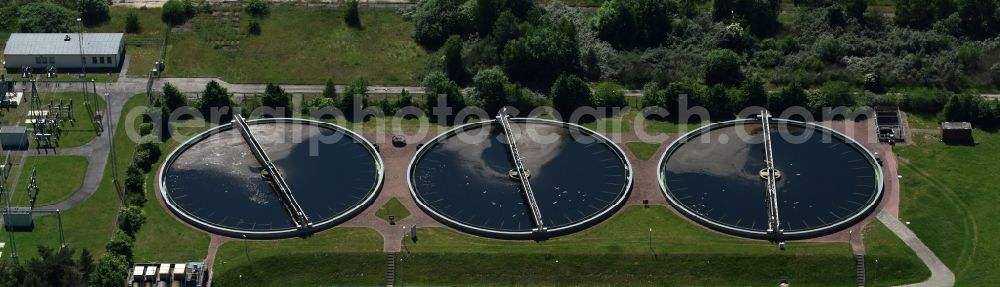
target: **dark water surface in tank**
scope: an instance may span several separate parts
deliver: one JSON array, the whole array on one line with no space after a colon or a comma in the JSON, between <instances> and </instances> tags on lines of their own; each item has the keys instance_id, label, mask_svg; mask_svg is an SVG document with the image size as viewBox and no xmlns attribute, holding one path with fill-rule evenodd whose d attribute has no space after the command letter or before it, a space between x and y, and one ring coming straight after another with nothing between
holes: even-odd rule
<instances>
[{"instance_id":1,"label":"dark water surface in tank","mask_svg":"<svg viewBox=\"0 0 1000 287\"><path fill-rule=\"evenodd\" d=\"M240 230L260 231L294 229L295 225L268 182L262 180L260 173L261 168L237 129L229 129L207 137L181 153L166 172L166 185L170 199L185 213L216 226ZM299 123L273 123L257 124L250 122L250 128L265 151L283 175L294 197L314 224L335 217L364 202L365 198L375 191L378 169L376 160L367 148L342 132L333 129Z\"/></svg>"},{"instance_id":2,"label":"dark water surface in tank","mask_svg":"<svg viewBox=\"0 0 1000 287\"><path fill-rule=\"evenodd\" d=\"M470 128L432 143L412 167L411 182L419 199L438 213L460 223L490 230L523 232L530 231L534 226L529 207L521 191L520 183L511 179L507 173L514 168L502 130L498 125L487 123ZM512 128L525 165L531 174L529 180L546 227L554 228L579 222L592 217L609 208L627 192L626 164L611 147L592 136L575 133L582 141L577 141L568 127L552 123L533 122L529 123L514 121Z\"/></svg>"},{"instance_id":3,"label":"dark water surface in tank","mask_svg":"<svg viewBox=\"0 0 1000 287\"><path fill-rule=\"evenodd\" d=\"M798 124L776 122L772 124L772 142L775 166L783 175L776 183L781 228L788 232L810 230L839 223L862 211L876 199L878 193L876 171L867 154L824 130L807 128ZM692 138L669 155L663 170L668 193L685 208L714 223L752 231L767 232L766 182L759 176L759 171L765 167L761 124L749 123L717 128ZM746 140L741 140L739 134L745 135Z\"/></svg>"}]
</instances>

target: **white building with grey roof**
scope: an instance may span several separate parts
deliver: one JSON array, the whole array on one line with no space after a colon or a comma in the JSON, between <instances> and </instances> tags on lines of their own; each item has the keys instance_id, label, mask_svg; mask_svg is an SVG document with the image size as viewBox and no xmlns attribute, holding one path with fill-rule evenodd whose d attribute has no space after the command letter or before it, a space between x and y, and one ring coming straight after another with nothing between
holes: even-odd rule
<instances>
[{"instance_id":1,"label":"white building with grey roof","mask_svg":"<svg viewBox=\"0 0 1000 287\"><path fill-rule=\"evenodd\" d=\"M59 70L80 70L81 68L99 70L111 70L118 69L124 59L124 42L122 33L13 33L7 41L3 55L3 64L6 69L20 71L25 67L30 67L37 72L47 71L49 67L54 67Z\"/></svg>"}]
</instances>

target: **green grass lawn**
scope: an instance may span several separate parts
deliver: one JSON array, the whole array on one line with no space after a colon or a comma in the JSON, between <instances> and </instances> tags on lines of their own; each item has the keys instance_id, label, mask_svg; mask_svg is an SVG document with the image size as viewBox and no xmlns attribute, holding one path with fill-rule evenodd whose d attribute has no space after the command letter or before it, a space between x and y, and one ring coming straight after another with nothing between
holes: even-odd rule
<instances>
[{"instance_id":1,"label":"green grass lawn","mask_svg":"<svg viewBox=\"0 0 1000 287\"><path fill-rule=\"evenodd\" d=\"M125 33L125 24L128 13L134 13L138 16L141 28L139 32L126 34L126 37L140 37L157 38L161 37L167 26L161 20L161 8L140 8L112 7L109 21L90 27L85 28L85 32L110 33Z\"/></svg>"},{"instance_id":2,"label":"green grass lawn","mask_svg":"<svg viewBox=\"0 0 1000 287\"><path fill-rule=\"evenodd\" d=\"M32 169L36 169L36 179L39 189L34 207L58 203L68 198L79 189L83 182L87 168L87 158L80 156L29 156L21 167L22 171L15 189L15 199L11 204L28 204L27 190L30 180Z\"/></svg>"},{"instance_id":3,"label":"green grass lawn","mask_svg":"<svg viewBox=\"0 0 1000 287\"><path fill-rule=\"evenodd\" d=\"M1000 246L991 238L1000 233L1000 221L991 220L1000 216L1000 212L995 205L1000 199L995 187L1000 185L1000 177L995 176L1000 167L996 155L1000 153L1000 135L976 130L974 136L979 146L954 146L944 145L937 134L913 134L913 144L896 146L895 151L901 164L899 169L901 192L900 218L905 222L911 222L909 226L957 276L957 286L985 286L1000 282L1000 273L995 271L995 266L1000 265Z\"/></svg>"},{"instance_id":4,"label":"green grass lawn","mask_svg":"<svg viewBox=\"0 0 1000 287\"><path fill-rule=\"evenodd\" d=\"M79 205L62 212L62 218L65 237L68 245L76 250L87 249L97 258L105 253L104 247L115 227L114 222L120 202L120 197L112 182L112 166L110 162L105 168L104 175L96 193ZM59 246L58 216L54 215L46 215L35 218L34 222L35 228L31 231L13 233L16 239L19 254L22 260L36 256L36 245L43 245L55 248ZM125 132L124 125L119 125L116 130L114 141L114 149L118 156L119 177L123 177L129 158L123 155L131 154L132 146L134 142L129 139ZM130 99L125 107L134 106L143 101L142 95ZM8 240L8 235L4 229L0 229L0 237L4 241ZM4 248L5 259L10 253L11 244Z\"/></svg>"},{"instance_id":5,"label":"green grass lawn","mask_svg":"<svg viewBox=\"0 0 1000 287\"><path fill-rule=\"evenodd\" d=\"M627 147L637 159L642 160L647 160L651 158L656 152L660 145L661 144L656 143L636 142L629 142L625 144Z\"/></svg>"},{"instance_id":6,"label":"green grass lawn","mask_svg":"<svg viewBox=\"0 0 1000 287\"><path fill-rule=\"evenodd\" d=\"M880 222L874 221L866 226L863 234L866 251L866 264L867 280L875 286L875 282L882 286L893 286L922 281L930 277L930 271L907 245Z\"/></svg>"},{"instance_id":7,"label":"green grass lawn","mask_svg":"<svg viewBox=\"0 0 1000 287\"><path fill-rule=\"evenodd\" d=\"M378 84L415 84L428 59L428 53L412 40L413 25L402 18L395 9L362 9L360 15L364 28L360 30L349 28L344 23L341 10L312 9L275 6L268 17L261 22L262 35L240 37L240 47L238 51L216 48L202 32L178 32L171 35L165 72L167 76L217 76L229 82L321 83L330 78L341 84L361 77ZM199 16L193 21L209 21L206 16ZM241 29L245 29L247 20L243 20Z\"/></svg>"},{"instance_id":8,"label":"green grass lawn","mask_svg":"<svg viewBox=\"0 0 1000 287\"><path fill-rule=\"evenodd\" d=\"M939 129L941 120L939 116L935 115L928 115L913 113L907 113L906 115L908 124L910 128L929 129Z\"/></svg>"},{"instance_id":9,"label":"green grass lawn","mask_svg":"<svg viewBox=\"0 0 1000 287\"><path fill-rule=\"evenodd\" d=\"M410 213L402 203L396 198L391 198L386 204L379 208L376 212L376 216L388 222L389 220L389 215L394 215L396 221L402 220L410 215Z\"/></svg>"},{"instance_id":10,"label":"green grass lawn","mask_svg":"<svg viewBox=\"0 0 1000 287\"><path fill-rule=\"evenodd\" d=\"M747 286L775 286L779 279L789 279L796 286L848 286L854 282L854 267L850 247L845 243L812 243L790 242L786 251L779 251L777 246L766 242L738 239L711 232L682 219L663 206L642 207L634 206L625 208L607 222L579 233L542 242L504 241L473 237L443 228L419 228L417 242L404 238L404 250L401 261L397 263L397 282L403 285L561 285L606 285Z\"/></svg>"},{"instance_id":11,"label":"green grass lawn","mask_svg":"<svg viewBox=\"0 0 1000 287\"><path fill-rule=\"evenodd\" d=\"M43 103L50 101L57 103L61 100L65 100L67 104L71 98L73 101L73 117L76 123L68 124L64 124L59 141L59 147L65 148L81 146L90 142L97 135L97 130L93 121L93 116L96 109L101 111L105 111L105 101L100 97L91 97L89 105L85 105L83 101L83 93L75 93L60 93L42 96Z\"/></svg>"},{"instance_id":12,"label":"green grass lawn","mask_svg":"<svg viewBox=\"0 0 1000 287\"><path fill-rule=\"evenodd\" d=\"M221 246L215 260L213 286L373 286L385 284L385 256L382 252L382 239L375 231L365 228L342 228L338 227L303 238L262 241L231 241Z\"/></svg>"}]
</instances>

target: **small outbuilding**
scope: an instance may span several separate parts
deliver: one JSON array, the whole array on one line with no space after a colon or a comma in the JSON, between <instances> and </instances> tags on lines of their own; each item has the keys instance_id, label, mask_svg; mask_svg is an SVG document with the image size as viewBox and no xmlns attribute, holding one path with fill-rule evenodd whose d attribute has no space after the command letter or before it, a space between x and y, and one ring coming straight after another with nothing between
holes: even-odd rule
<instances>
[{"instance_id":1,"label":"small outbuilding","mask_svg":"<svg viewBox=\"0 0 1000 287\"><path fill-rule=\"evenodd\" d=\"M22 71L28 68L37 73L43 73L51 69L62 70L79 70L83 69L108 70L118 70L124 58L124 33L12 33L6 43L3 56L3 65L9 71Z\"/></svg>"},{"instance_id":2,"label":"small outbuilding","mask_svg":"<svg viewBox=\"0 0 1000 287\"><path fill-rule=\"evenodd\" d=\"M974 142L972 134L972 126L970 122L943 122L941 125L941 133L942 141L949 144L971 144Z\"/></svg>"},{"instance_id":3,"label":"small outbuilding","mask_svg":"<svg viewBox=\"0 0 1000 287\"><path fill-rule=\"evenodd\" d=\"M28 145L28 136L26 128L18 126L7 126L3 127L0 127L0 145L5 150L20 150L27 149Z\"/></svg>"}]
</instances>

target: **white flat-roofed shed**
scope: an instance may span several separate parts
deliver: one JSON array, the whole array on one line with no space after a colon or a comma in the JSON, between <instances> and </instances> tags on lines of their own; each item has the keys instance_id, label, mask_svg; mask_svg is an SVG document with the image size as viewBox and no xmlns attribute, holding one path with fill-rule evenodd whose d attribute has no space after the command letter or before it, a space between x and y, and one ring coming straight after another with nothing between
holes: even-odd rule
<instances>
[{"instance_id":1,"label":"white flat-roofed shed","mask_svg":"<svg viewBox=\"0 0 1000 287\"><path fill-rule=\"evenodd\" d=\"M124 58L124 33L12 33L6 43L3 56L3 62L6 69L19 71L25 67L31 67L35 72L44 73L49 66L58 69L79 70L83 68L99 70L111 70L119 68Z\"/></svg>"}]
</instances>

